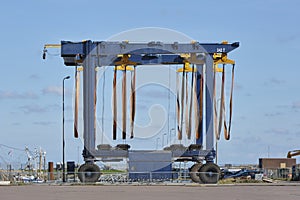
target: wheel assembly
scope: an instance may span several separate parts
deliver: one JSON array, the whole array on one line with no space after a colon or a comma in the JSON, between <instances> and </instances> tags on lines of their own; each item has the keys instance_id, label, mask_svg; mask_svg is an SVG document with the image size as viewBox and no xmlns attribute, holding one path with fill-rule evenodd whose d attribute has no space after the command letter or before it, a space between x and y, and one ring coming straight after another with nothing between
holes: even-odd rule
<instances>
[{"instance_id":1,"label":"wheel assembly","mask_svg":"<svg viewBox=\"0 0 300 200\"><path fill-rule=\"evenodd\" d=\"M79 178L81 182L88 182L92 183L97 182L100 176L100 169L96 164L86 163L82 165L81 165L79 169L78 170L78 178Z\"/></svg>"},{"instance_id":2,"label":"wheel assembly","mask_svg":"<svg viewBox=\"0 0 300 200\"><path fill-rule=\"evenodd\" d=\"M199 183L203 183L202 182L199 176L200 175L199 173L201 166L202 168L202 163L197 163L193 165L190 169L190 176L193 182Z\"/></svg>"},{"instance_id":3,"label":"wheel assembly","mask_svg":"<svg viewBox=\"0 0 300 200\"><path fill-rule=\"evenodd\" d=\"M219 166L213 163L207 163L203 165L202 165L199 171L201 171L200 172L199 176L201 181L206 184L214 184L218 182L220 175L220 170Z\"/></svg>"}]
</instances>

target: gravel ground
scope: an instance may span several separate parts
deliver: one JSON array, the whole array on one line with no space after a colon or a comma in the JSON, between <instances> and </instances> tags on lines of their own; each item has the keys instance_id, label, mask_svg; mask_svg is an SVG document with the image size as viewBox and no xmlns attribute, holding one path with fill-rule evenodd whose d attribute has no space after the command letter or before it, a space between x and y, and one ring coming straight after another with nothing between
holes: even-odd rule
<instances>
[{"instance_id":1,"label":"gravel ground","mask_svg":"<svg viewBox=\"0 0 300 200\"><path fill-rule=\"evenodd\" d=\"M187 199L203 199L208 200L212 199L229 200L288 200L300 200L300 185L294 184L289 185L215 185L211 186L189 185L113 185L55 185L36 185L14 186L0 186L0 200L59 200L64 199L69 200L90 200L102 199L113 200L147 200L162 199L166 200Z\"/></svg>"}]
</instances>

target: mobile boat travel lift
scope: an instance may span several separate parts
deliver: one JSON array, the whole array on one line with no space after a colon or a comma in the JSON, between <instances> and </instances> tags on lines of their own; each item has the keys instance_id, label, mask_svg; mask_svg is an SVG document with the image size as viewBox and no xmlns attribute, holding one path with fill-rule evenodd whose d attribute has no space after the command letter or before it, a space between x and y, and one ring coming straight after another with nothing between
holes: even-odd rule
<instances>
[{"instance_id":1,"label":"mobile boat travel lift","mask_svg":"<svg viewBox=\"0 0 300 200\"><path fill-rule=\"evenodd\" d=\"M197 124L196 133L196 143L182 149L182 145L171 145L163 150L171 153L172 161L192 161L196 163L190 169L191 178L194 182L209 183L215 183L219 180L220 168L214 162L216 157L215 138L219 140L224 118L223 113L225 108L224 95L225 64L231 64L234 70L235 62L227 58L227 54L240 46L238 42L230 43L226 42L218 43L200 43L196 41L189 43L182 43L176 42L170 43L166 43L155 41L151 41L147 43L132 43L128 41L113 42L107 41L93 41L87 40L81 42L61 41L61 56L64 60L65 66L82 66L83 70L83 131L84 145L83 156L85 163L79 167L79 179L83 182L96 182L100 176L100 168L94 163L102 159L111 158L128 158L134 150L130 150L130 146L125 144L118 145L114 148L96 148L95 120L96 94L95 96L96 84L96 67L115 66L115 69L126 71L128 66L153 65L181 65L184 67L178 70L178 73L187 73L191 72L194 73L193 85L197 106L193 107L197 116L191 118L198 118L195 122ZM220 105L219 120L217 118L215 92L216 88L215 75L217 71L223 74L222 78L221 101ZM177 97L178 109L178 122L177 126L178 140L182 139L182 112L181 108L180 97ZM230 112L229 127L224 123L225 140L230 138L231 109ZM44 52L44 58L48 48L57 47L56 45L45 45ZM126 126L122 131L122 139L126 138ZM75 137L78 137L77 128L77 120L75 120ZM232 106L232 90L231 92L230 108ZM223 64L223 68L218 68L218 64ZM116 138L115 131L112 138ZM122 112L126 112L123 108Z\"/></svg>"}]
</instances>

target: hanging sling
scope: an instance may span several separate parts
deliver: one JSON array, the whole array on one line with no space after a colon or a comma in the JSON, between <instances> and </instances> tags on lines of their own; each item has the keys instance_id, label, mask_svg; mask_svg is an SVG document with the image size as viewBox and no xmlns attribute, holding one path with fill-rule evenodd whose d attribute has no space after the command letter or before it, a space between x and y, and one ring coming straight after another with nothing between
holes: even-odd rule
<instances>
[{"instance_id":1,"label":"hanging sling","mask_svg":"<svg viewBox=\"0 0 300 200\"><path fill-rule=\"evenodd\" d=\"M78 138L78 110L79 106L80 90L80 74L78 70L78 68L76 65L75 72L75 95L74 116L74 137L77 138Z\"/></svg>"},{"instance_id":2,"label":"hanging sling","mask_svg":"<svg viewBox=\"0 0 300 200\"><path fill-rule=\"evenodd\" d=\"M116 90L117 74L117 67L116 65L114 70L113 87L113 140L116 140L117 138L117 94Z\"/></svg>"},{"instance_id":3,"label":"hanging sling","mask_svg":"<svg viewBox=\"0 0 300 200\"><path fill-rule=\"evenodd\" d=\"M179 87L179 73L177 73L177 80L176 84L177 90L177 128L178 136L178 140L181 140L182 139L181 126L180 128L181 117L180 119L181 115L180 101L179 98L180 94Z\"/></svg>"},{"instance_id":4,"label":"hanging sling","mask_svg":"<svg viewBox=\"0 0 300 200\"><path fill-rule=\"evenodd\" d=\"M194 63L192 67L191 79L191 83L190 98L190 104L189 111L188 120L189 118L188 124L188 128L187 133L188 139L191 139L191 120L192 122L191 118L192 118L193 105L194 97L193 99L194 94L193 96L194 92L194 72L195 74L194 69L195 69L194 67Z\"/></svg>"},{"instance_id":5,"label":"hanging sling","mask_svg":"<svg viewBox=\"0 0 300 200\"><path fill-rule=\"evenodd\" d=\"M123 123L122 126L123 124L122 131L122 139L125 140L126 138L126 123L127 111L126 113L127 109L127 100L126 102L127 98L126 83L127 82L126 77L126 65L125 68L123 72L123 76L122 91L122 119Z\"/></svg>"},{"instance_id":6,"label":"hanging sling","mask_svg":"<svg viewBox=\"0 0 300 200\"><path fill-rule=\"evenodd\" d=\"M135 117L136 101L136 93L135 89L136 81L136 66L134 66L134 71L132 76L131 77L131 93L130 104L131 112L130 116L131 126L131 134L130 138L133 138L134 136L134 123Z\"/></svg>"},{"instance_id":7,"label":"hanging sling","mask_svg":"<svg viewBox=\"0 0 300 200\"><path fill-rule=\"evenodd\" d=\"M234 70L235 64L232 64L232 72L231 89L230 94L229 111L229 120L228 127L227 129L226 117L224 117L224 135L226 140L229 140L230 138L231 127L232 119L232 111L233 99L233 95L234 79ZM224 106L224 110L225 108L225 102L223 102Z\"/></svg>"}]
</instances>

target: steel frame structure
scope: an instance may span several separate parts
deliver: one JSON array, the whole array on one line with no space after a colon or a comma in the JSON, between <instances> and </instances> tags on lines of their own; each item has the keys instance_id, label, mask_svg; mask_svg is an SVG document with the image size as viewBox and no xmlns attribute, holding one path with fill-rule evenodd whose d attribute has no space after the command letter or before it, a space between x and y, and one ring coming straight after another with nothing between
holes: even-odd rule
<instances>
[{"instance_id":1,"label":"steel frame structure","mask_svg":"<svg viewBox=\"0 0 300 200\"><path fill-rule=\"evenodd\" d=\"M206 144L204 149L196 149L172 150L173 157L196 161L199 160L205 160L212 163L215 158L215 153L213 109L213 67L214 64L213 55L217 53L226 55L233 50L239 47L239 43L201 43L194 41L190 43L180 43L176 42L172 43L153 42L145 43L131 43L127 41L118 42L98 41L92 41L89 40L80 42L61 41L61 56L64 60L65 66L72 66L83 65L83 114L84 122L83 126L84 144L83 156L86 163L93 163L99 158L127 158L129 150L102 150L96 149L95 120L95 98L94 94L95 86L95 67L114 66L121 60L120 55L130 55L129 62L138 65L148 65L183 64L186 62L197 65L205 65L205 70L203 75L205 78L205 94L204 98L205 104L203 111L205 126L205 130L202 130L205 137ZM203 136L199 139L197 139L196 144L202 145ZM152 59L142 59L149 54Z\"/></svg>"}]
</instances>

